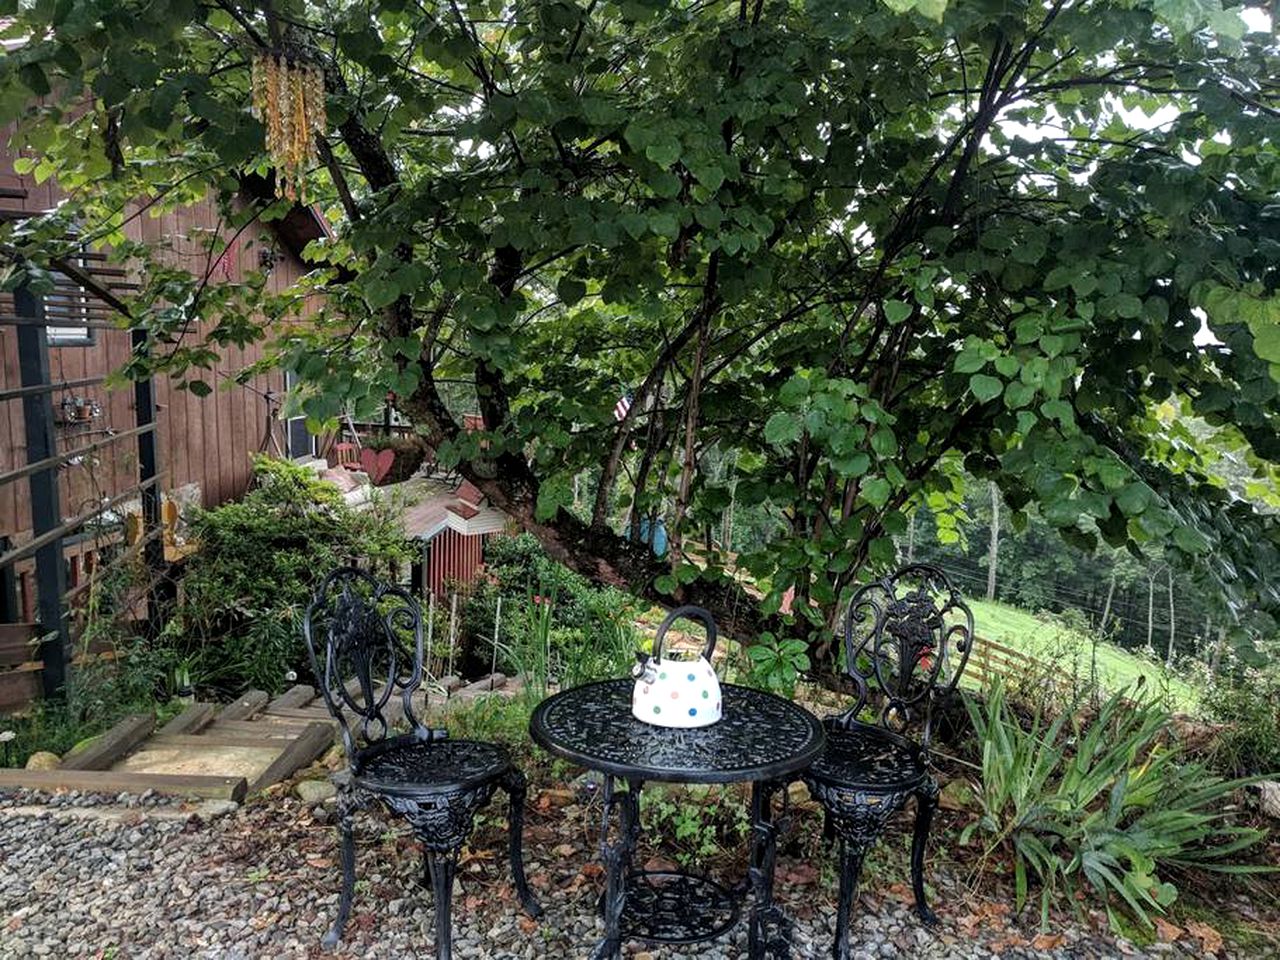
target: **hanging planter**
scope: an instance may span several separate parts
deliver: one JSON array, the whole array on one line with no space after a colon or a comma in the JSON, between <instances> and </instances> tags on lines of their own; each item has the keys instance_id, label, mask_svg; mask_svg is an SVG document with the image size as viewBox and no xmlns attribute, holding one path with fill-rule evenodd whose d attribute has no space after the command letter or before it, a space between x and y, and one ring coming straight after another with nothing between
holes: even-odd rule
<instances>
[{"instance_id":1,"label":"hanging planter","mask_svg":"<svg viewBox=\"0 0 1280 960\"><path fill-rule=\"evenodd\" d=\"M253 115L262 121L266 129L266 148L275 168L277 195L298 202L305 202L305 176L308 168L316 159L316 135L322 132L326 126L323 70L314 64L296 59L277 52L265 51L254 55L251 65Z\"/></svg>"}]
</instances>

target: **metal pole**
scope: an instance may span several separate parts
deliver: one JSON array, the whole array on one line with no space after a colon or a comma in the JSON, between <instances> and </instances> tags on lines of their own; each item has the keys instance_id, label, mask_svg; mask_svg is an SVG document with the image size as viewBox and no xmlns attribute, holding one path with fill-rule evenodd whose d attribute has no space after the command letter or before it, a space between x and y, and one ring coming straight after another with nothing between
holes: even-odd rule
<instances>
[{"instance_id":1,"label":"metal pole","mask_svg":"<svg viewBox=\"0 0 1280 960\"><path fill-rule=\"evenodd\" d=\"M36 551L37 615L44 637L40 650L44 696L48 701L64 696L67 677L68 624L62 613L63 597L67 589L62 537L55 537ZM39 392L22 397L28 463L35 463L56 456L56 436L51 393ZM62 522L56 467L50 466L28 477L34 537L56 529ZM49 353L46 328L39 324L17 326L21 386L29 387L50 383ZM16 313L42 321L44 314L42 301L24 285L13 293Z\"/></svg>"}]
</instances>

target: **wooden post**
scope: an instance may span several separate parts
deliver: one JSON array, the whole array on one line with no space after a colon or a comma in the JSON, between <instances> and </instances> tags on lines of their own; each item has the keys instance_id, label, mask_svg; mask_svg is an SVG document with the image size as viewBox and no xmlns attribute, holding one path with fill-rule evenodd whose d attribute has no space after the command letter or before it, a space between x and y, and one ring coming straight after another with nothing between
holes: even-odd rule
<instances>
[{"instance_id":1,"label":"wooden post","mask_svg":"<svg viewBox=\"0 0 1280 960\"><path fill-rule=\"evenodd\" d=\"M62 613L66 583L62 538L58 536L35 552L36 569L37 615L45 638L40 647L44 696L50 700L64 695L67 678L68 623ZM13 292L16 315L32 318L36 323L18 325L16 331L22 387L48 386L50 382L49 354L43 302L24 285ZM57 454L54 416L51 392L46 389L23 396L22 400L28 465L49 459ZM34 536L38 537L60 526L62 522L56 465L34 473L28 477Z\"/></svg>"},{"instance_id":2,"label":"wooden post","mask_svg":"<svg viewBox=\"0 0 1280 960\"><path fill-rule=\"evenodd\" d=\"M490 689L493 689L493 679L496 672L496 668L498 653L498 642L502 602L502 596L499 594L496 605L494 626L492 640L492 660L490 678Z\"/></svg>"},{"instance_id":3,"label":"wooden post","mask_svg":"<svg viewBox=\"0 0 1280 960\"><path fill-rule=\"evenodd\" d=\"M458 595L455 591L451 598L450 607L449 638L446 676L453 676L454 658L457 633L457 609Z\"/></svg>"},{"instance_id":4,"label":"wooden post","mask_svg":"<svg viewBox=\"0 0 1280 960\"><path fill-rule=\"evenodd\" d=\"M1000 530L1000 500L998 488L994 481L989 481L989 487L991 502L992 514L988 555L988 570L986 600L994 601L996 592L998 555Z\"/></svg>"},{"instance_id":5,"label":"wooden post","mask_svg":"<svg viewBox=\"0 0 1280 960\"><path fill-rule=\"evenodd\" d=\"M12 565L0 568L0 622L7 623L19 622L21 618L21 613L16 573ZM11 547L10 538L5 535L0 535L0 555L7 553Z\"/></svg>"},{"instance_id":6,"label":"wooden post","mask_svg":"<svg viewBox=\"0 0 1280 960\"><path fill-rule=\"evenodd\" d=\"M1173 662L1175 645L1175 618L1174 589L1172 567L1170 566L1167 573L1168 581L1169 621L1169 638L1166 659L1166 667L1171 667Z\"/></svg>"},{"instance_id":7,"label":"wooden post","mask_svg":"<svg viewBox=\"0 0 1280 960\"><path fill-rule=\"evenodd\" d=\"M144 543L143 555L153 586L147 597L148 632L151 637L158 636L164 625L165 613L174 597L174 585L159 577L165 566L165 541L160 529L162 524L161 505L162 491L158 480L159 462L156 429L140 431L137 438L141 507ZM152 426L156 415L153 380L149 377L134 382L134 410L136 427ZM135 357L145 359L149 351L146 331L134 328L130 333L132 351Z\"/></svg>"}]
</instances>

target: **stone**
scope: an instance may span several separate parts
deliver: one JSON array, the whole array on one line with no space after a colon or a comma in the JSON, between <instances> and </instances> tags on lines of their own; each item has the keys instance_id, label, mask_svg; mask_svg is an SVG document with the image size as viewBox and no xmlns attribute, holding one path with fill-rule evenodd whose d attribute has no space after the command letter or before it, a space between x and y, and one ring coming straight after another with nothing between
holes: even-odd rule
<instances>
[{"instance_id":1,"label":"stone","mask_svg":"<svg viewBox=\"0 0 1280 960\"><path fill-rule=\"evenodd\" d=\"M455 699L468 700L503 689L507 679L505 675L499 672L489 675L462 688L453 695Z\"/></svg>"},{"instance_id":2,"label":"stone","mask_svg":"<svg viewBox=\"0 0 1280 960\"><path fill-rule=\"evenodd\" d=\"M194 811L195 816L203 820L209 820L233 814L239 809L239 805L236 801L221 799L207 799L198 804Z\"/></svg>"},{"instance_id":3,"label":"stone","mask_svg":"<svg viewBox=\"0 0 1280 960\"><path fill-rule=\"evenodd\" d=\"M304 780L297 783L294 788L295 795L304 802L310 804L320 803L336 796L337 790L334 784L328 779L322 780Z\"/></svg>"},{"instance_id":4,"label":"stone","mask_svg":"<svg viewBox=\"0 0 1280 960\"><path fill-rule=\"evenodd\" d=\"M1276 819L1280 819L1280 781L1269 780L1259 782L1261 811L1266 815Z\"/></svg>"},{"instance_id":5,"label":"stone","mask_svg":"<svg viewBox=\"0 0 1280 960\"><path fill-rule=\"evenodd\" d=\"M968 811L977 809L979 805L977 797L971 784L967 780L956 778L947 782L941 789L939 797L939 806L943 809L954 811Z\"/></svg>"},{"instance_id":6,"label":"stone","mask_svg":"<svg viewBox=\"0 0 1280 960\"><path fill-rule=\"evenodd\" d=\"M26 763L26 769L33 770L50 770L57 769L61 763L61 758L56 754L46 751L39 751L30 755Z\"/></svg>"}]
</instances>

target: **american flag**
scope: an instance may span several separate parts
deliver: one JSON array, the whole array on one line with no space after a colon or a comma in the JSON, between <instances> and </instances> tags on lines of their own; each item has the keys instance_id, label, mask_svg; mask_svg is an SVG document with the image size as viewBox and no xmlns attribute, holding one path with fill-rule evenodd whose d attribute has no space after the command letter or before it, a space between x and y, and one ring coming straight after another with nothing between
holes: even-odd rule
<instances>
[{"instance_id":1,"label":"american flag","mask_svg":"<svg viewBox=\"0 0 1280 960\"><path fill-rule=\"evenodd\" d=\"M614 409L615 419L620 422L625 419L632 406L633 396L629 391L623 394L616 403Z\"/></svg>"}]
</instances>

